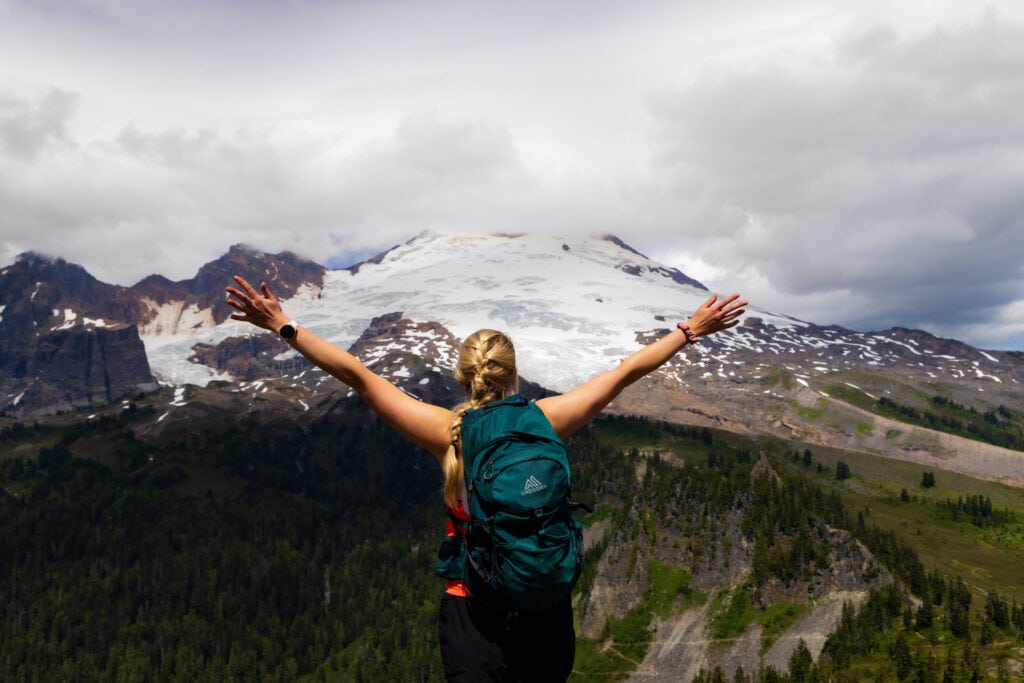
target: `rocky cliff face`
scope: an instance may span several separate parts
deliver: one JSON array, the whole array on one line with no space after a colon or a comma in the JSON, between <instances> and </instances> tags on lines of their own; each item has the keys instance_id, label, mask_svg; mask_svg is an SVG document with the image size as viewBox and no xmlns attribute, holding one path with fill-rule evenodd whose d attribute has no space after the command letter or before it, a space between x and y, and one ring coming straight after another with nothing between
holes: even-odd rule
<instances>
[{"instance_id":1,"label":"rocky cliff face","mask_svg":"<svg viewBox=\"0 0 1024 683\"><path fill-rule=\"evenodd\" d=\"M129 292L145 309L139 322L144 335L159 335L174 334L212 327L225 321L234 310L224 304L224 287L232 282L232 277L237 274L244 277L257 287L264 281L272 284L275 295L283 299L291 297L303 286L318 288L322 283L326 268L288 252L272 255L260 252L244 245L233 245L224 256L201 267L193 279L173 282L159 275L149 276L132 287Z\"/></svg>"},{"instance_id":2,"label":"rocky cliff face","mask_svg":"<svg viewBox=\"0 0 1024 683\"><path fill-rule=\"evenodd\" d=\"M262 281L273 282L275 293L286 299L304 287L316 289L322 281L325 268L288 252L271 256L237 244L224 256L203 266L192 279L174 282L156 274L129 288L100 282L78 265L30 253L22 254L14 264L0 271L0 410L16 416L50 413L117 399L132 392L151 390L157 386L142 339L210 328L226 320L233 310L224 304L224 287L239 273L257 285ZM275 358L285 349L271 336L232 340L218 346L196 344L191 362L209 365L240 379L275 376L310 366L301 359L280 360Z\"/></svg>"},{"instance_id":3,"label":"rocky cliff face","mask_svg":"<svg viewBox=\"0 0 1024 683\"><path fill-rule=\"evenodd\" d=\"M151 375L144 348L135 325L114 328L66 329L37 337L31 353L23 354L19 364L22 371L11 384L24 387L12 403L15 413L19 405L29 412L38 407L50 412L87 407L96 402L106 403L135 392L153 390L157 386Z\"/></svg>"},{"instance_id":4,"label":"rocky cliff face","mask_svg":"<svg viewBox=\"0 0 1024 683\"><path fill-rule=\"evenodd\" d=\"M721 668L729 679L738 668L750 673L770 665L783 672L801 639L816 659L839 622L844 603L859 604L871 590L893 583L893 576L850 532L828 526L808 515L808 542L821 559L786 581L771 572L759 585L753 578L756 536L744 528L744 509L756 503L755 486L721 509L708 498L674 496L667 505L654 504L655 515L642 494L634 494L625 521L616 525L595 525L587 530L587 545L606 543L593 584L580 603L581 635L598 642L600 647L614 647L614 638L608 636L610 619L620 621L649 599L655 581L651 575L652 560L667 566L689 569L689 587L705 596L701 601L676 600L671 610L652 619L648 652L629 680L690 681L703 669ZM762 626L755 623L727 637L715 637L713 623L737 592L746 593L751 604L762 610L776 604L807 605L807 609L766 647ZM778 528L775 540L782 547L794 543L792 532ZM763 457L753 468L754 473L778 476ZM678 460L663 452L666 461ZM636 479L643 479L643 466Z\"/></svg>"},{"instance_id":5,"label":"rocky cliff face","mask_svg":"<svg viewBox=\"0 0 1024 683\"><path fill-rule=\"evenodd\" d=\"M57 411L87 406L97 401L106 402L132 392L150 390L156 387L137 327L132 321L141 315L144 307L124 288L100 283L79 266L26 253L13 265L0 272L0 409L15 415Z\"/></svg>"}]
</instances>

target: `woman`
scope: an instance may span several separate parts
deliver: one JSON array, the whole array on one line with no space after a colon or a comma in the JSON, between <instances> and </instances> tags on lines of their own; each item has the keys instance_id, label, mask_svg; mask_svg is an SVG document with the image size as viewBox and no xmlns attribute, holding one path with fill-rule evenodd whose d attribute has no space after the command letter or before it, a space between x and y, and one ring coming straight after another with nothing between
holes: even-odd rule
<instances>
[{"instance_id":1,"label":"woman","mask_svg":"<svg viewBox=\"0 0 1024 683\"><path fill-rule=\"evenodd\" d=\"M257 292L243 277L234 276L239 288L227 286L227 303L240 312L230 317L278 333L286 342L313 363L353 389L385 422L406 438L430 452L438 460L444 476L443 497L452 517L467 519L461 503L465 499L459 428L467 411L515 393L518 382L514 349L507 336L492 330L481 330L468 337L462 345L454 376L466 392L466 402L454 410L419 402L374 372L349 353L290 320L264 281ZM568 601L542 612L524 615L512 626L495 613L476 603L460 581L448 580L439 615L440 646L448 681L565 681L572 669L575 645L571 607ZM734 294L721 300L713 294L689 319L667 335L632 354L616 368L602 373L567 393L537 400L536 405L562 440L586 424L629 385L664 364L689 342L737 325L747 303ZM449 521L449 536L456 532Z\"/></svg>"}]
</instances>

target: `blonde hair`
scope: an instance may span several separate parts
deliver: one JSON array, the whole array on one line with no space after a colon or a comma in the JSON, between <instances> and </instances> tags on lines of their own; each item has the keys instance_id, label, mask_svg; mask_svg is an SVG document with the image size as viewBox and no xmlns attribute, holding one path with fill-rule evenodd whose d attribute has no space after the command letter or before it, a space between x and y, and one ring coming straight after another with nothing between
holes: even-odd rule
<instances>
[{"instance_id":1,"label":"blonde hair","mask_svg":"<svg viewBox=\"0 0 1024 683\"><path fill-rule=\"evenodd\" d=\"M510 339L503 333L488 329L482 329L467 337L461 346L454 376L465 392L466 400L454 409L455 415L451 425L451 443L441 462L443 477L443 497L446 505L455 509L461 496L462 464L461 439L461 425L467 411L505 397L518 391L518 380L514 347Z\"/></svg>"}]
</instances>

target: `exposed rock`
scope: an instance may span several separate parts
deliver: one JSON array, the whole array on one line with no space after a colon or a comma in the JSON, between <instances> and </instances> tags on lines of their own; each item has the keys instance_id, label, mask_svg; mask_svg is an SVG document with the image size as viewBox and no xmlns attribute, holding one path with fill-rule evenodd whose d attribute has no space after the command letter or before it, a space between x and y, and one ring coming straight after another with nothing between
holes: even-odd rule
<instances>
[{"instance_id":1,"label":"exposed rock","mask_svg":"<svg viewBox=\"0 0 1024 683\"><path fill-rule=\"evenodd\" d=\"M749 675L768 663L784 671L797 644L803 639L815 659L839 621L845 601L858 606L870 590L890 584L894 578L851 533L809 519L811 543L827 556L812 566L810 575L784 583L773 576L751 596L758 610L776 603L810 603L810 609L799 618L763 652L763 628L753 623L742 634L719 642L710 638L711 608L717 597L748 589L755 541L742 535L743 508L753 501L739 501L726 512L708 516L700 502L689 500L668 506L664 516L656 521L653 533L643 525L635 510L645 508L641 501L631 507L630 522L616 529L600 562L592 590L581 605L582 635L592 639L602 638L608 618L620 618L643 601L649 583L647 568L651 557L673 566L690 568L691 586L708 597L703 604L678 609L666 618L655 620L651 646L643 662L639 663L630 680L690 681L702 668L709 670L718 665L730 679L738 667ZM760 457L755 464L753 475L774 474L768 461ZM775 543L791 542L780 530ZM687 537L687 529L700 529L698 537Z\"/></svg>"},{"instance_id":2,"label":"exposed rock","mask_svg":"<svg viewBox=\"0 0 1024 683\"><path fill-rule=\"evenodd\" d=\"M659 624L655 631L653 644L647 656L629 679L631 681L668 681L679 682L692 680L702 668L710 668L707 654L709 642L706 635L707 622L709 617L710 602L702 606L674 614L670 618Z\"/></svg>"},{"instance_id":3,"label":"exposed rock","mask_svg":"<svg viewBox=\"0 0 1024 683\"><path fill-rule=\"evenodd\" d=\"M290 297L304 286L321 287L326 268L288 251L273 255L261 252L245 245L233 245L225 255L202 266L193 278L176 282L159 275L149 276L132 287L130 291L135 298L147 305L146 314L138 322L143 323L147 334L164 334L182 331L173 323L176 313L193 326L197 319L202 319L205 326L211 327L224 321L235 311L224 303L224 287L233 283L233 275L242 275L257 289L264 280L271 284L273 293L283 299ZM155 321L161 322L157 328L152 325Z\"/></svg>"},{"instance_id":4,"label":"exposed rock","mask_svg":"<svg viewBox=\"0 0 1024 683\"><path fill-rule=\"evenodd\" d=\"M0 272L0 408L16 416L49 413L88 406L156 386L136 325L130 322L138 318L143 308L124 288L99 282L79 266L33 254L23 254L16 263Z\"/></svg>"},{"instance_id":5,"label":"exposed rock","mask_svg":"<svg viewBox=\"0 0 1024 683\"><path fill-rule=\"evenodd\" d=\"M247 337L231 337L214 346L206 344L197 344L194 348L194 361L214 368L241 380L253 380L299 372L312 367L311 363L290 349L283 341L272 334L257 334Z\"/></svg>"},{"instance_id":6,"label":"exposed rock","mask_svg":"<svg viewBox=\"0 0 1024 683\"><path fill-rule=\"evenodd\" d=\"M639 532L640 521L636 516L635 508L631 508L630 522L620 526L614 533L608 548L600 560L596 580L580 611L582 635L592 639L599 638L609 618L621 618L642 602L648 585L648 567L650 556L650 546Z\"/></svg>"},{"instance_id":7,"label":"exposed rock","mask_svg":"<svg viewBox=\"0 0 1024 683\"><path fill-rule=\"evenodd\" d=\"M224 287L237 272L257 284L263 280L273 281L276 293L285 298L304 287L321 285L325 268L287 252L273 256L235 245L224 257L203 266L194 278L176 283L156 274L129 288L102 283L87 273L81 266L31 253L23 254L0 275L0 408L19 416L78 408L115 399L128 393L156 388L140 334L161 335L211 327L227 318L233 310L224 303ZM244 362L242 352L232 352L230 341L219 353L198 347L194 361L240 370L240 376L253 377L280 374L306 362L266 360L268 350L249 349L248 357L258 362Z\"/></svg>"},{"instance_id":8,"label":"exposed rock","mask_svg":"<svg viewBox=\"0 0 1024 683\"><path fill-rule=\"evenodd\" d=\"M16 378L8 381L9 391L20 391L5 409L17 415L42 414L87 407L96 402L109 402L128 394L156 389L156 384L150 372L143 345L134 326L116 328L74 329L62 330L37 338L31 346L31 355L26 351L18 360Z\"/></svg>"},{"instance_id":9,"label":"exposed rock","mask_svg":"<svg viewBox=\"0 0 1024 683\"><path fill-rule=\"evenodd\" d=\"M813 602L809 611L798 619L782 636L777 639L761 660L765 666L772 666L781 671L787 670L789 661L801 640L805 643L813 659L817 660L829 635L836 630L841 618L843 607L848 602L856 608L860 606L868 596L868 590L836 590L825 594ZM724 667L723 671L730 671Z\"/></svg>"}]
</instances>

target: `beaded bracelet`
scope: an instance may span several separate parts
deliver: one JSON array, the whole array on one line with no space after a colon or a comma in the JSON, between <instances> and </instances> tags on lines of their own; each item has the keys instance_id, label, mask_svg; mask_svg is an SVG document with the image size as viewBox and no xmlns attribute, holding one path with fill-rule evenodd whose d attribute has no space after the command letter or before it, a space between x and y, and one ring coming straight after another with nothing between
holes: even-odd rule
<instances>
[{"instance_id":1,"label":"beaded bracelet","mask_svg":"<svg viewBox=\"0 0 1024 683\"><path fill-rule=\"evenodd\" d=\"M697 333L696 335L686 322L679 322L676 327L683 332L686 338L688 343L693 344L697 342L698 338Z\"/></svg>"}]
</instances>

